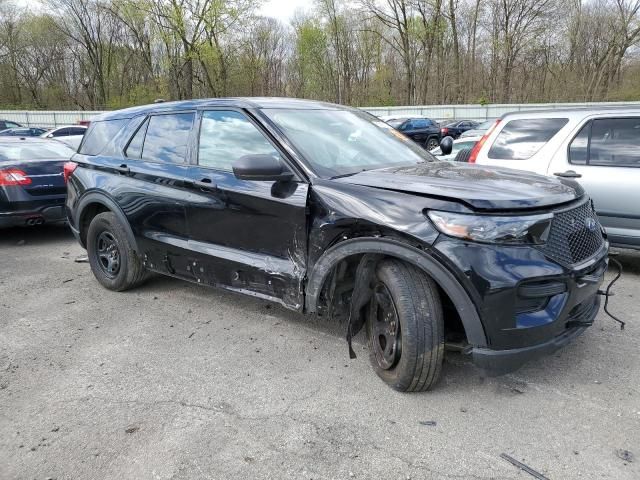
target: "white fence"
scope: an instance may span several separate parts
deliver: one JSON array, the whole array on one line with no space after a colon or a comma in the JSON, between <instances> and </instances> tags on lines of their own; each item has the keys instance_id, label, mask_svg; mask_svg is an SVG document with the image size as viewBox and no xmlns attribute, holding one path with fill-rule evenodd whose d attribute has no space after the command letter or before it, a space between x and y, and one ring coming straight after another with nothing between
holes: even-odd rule
<instances>
[{"instance_id":1,"label":"white fence","mask_svg":"<svg viewBox=\"0 0 640 480\"><path fill-rule=\"evenodd\" d=\"M97 111L30 111L8 110L0 110L0 119L13 121L25 126L45 127L45 128L77 124L81 121L89 121L95 116L103 112Z\"/></svg>"},{"instance_id":2,"label":"white fence","mask_svg":"<svg viewBox=\"0 0 640 480\"><path fill-rule=\"evenodd\" d=\"M475 104L457 105L435 105L380 107L363 107L363 109L377 116L390 115L404 116L421 115L440 121L450 119L467 119L480 121L497 118L506 113L525 110L557 109L555 108L578 107L622 106L629 105L640 106L640 102L561 103L533 104L499 104L479 105ZM76 124L81 121L89 121L102 111L32 111L0 110L0 119L11 120L26 126L56 127L61 125Z\"/></svg>"},{"instance_id":3,"label":"white fence","mask_svg":"<svg viewBox=\"0 0 640 480\"><path fill-rule=\"evenodd\" d=\"M438 121L450 119L464 119L482 121L497 118L507 113L517 111L583 107L622 106L640 106L640 102L594 102L592 103L559 103L517 104L500 104L476 105L472 104L460 105L436 105L393 107L364 107L363 109L377 116L388 116L393 115L402 116L423 115Z\"/></svg>"}]
</instances>

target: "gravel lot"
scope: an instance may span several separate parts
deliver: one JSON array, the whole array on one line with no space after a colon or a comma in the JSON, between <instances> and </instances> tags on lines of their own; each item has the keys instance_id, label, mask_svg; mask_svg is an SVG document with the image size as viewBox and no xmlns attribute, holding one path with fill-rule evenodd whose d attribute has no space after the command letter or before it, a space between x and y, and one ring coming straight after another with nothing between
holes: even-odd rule
<instances>
[{"instance_id":1,"label":"gravel lot","mask_svg":"<svg viewBox=\"0 0 640 480\"><path fill-rule=\"evenodd\" d=\"M444 378L435 391L423 394L399 394L386 387L371 371L361 337L356 347L358 359L349 361L342 326L299 315L267 302L158 277L136 291L115 294L98 286L87 264L73 261L84 252L64 227L0 231L0 479L68 479L389 478L526 479L531 477L499 457L505 452L552 479L640 479L640 315L637 310L640 293L640 253L623 251L619 257L627 270L615 291L611 308L629 322L624 332L604 314L577 342L554 355L504 377L484 379L464 357L451 354L445 361ZM624 461L622 450L628 450L633 457Z\"/></svg>"}]
</instances>

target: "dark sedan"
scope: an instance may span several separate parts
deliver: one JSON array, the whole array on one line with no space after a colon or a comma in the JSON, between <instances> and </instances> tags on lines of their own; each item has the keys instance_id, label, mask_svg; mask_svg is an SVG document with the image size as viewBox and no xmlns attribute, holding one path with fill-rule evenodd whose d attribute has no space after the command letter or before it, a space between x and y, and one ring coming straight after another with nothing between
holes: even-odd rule
<instances>
[{"instance_id":1,"label":"dark sedan","mask_svg":"<svg viewBox=\"0 0 640 480\"><path fill-rule=\"evenodd\" d=\"M47 130L42 128L34 127L21 127L17 128L12 128L0 131L0 136L28 137L38 137L47 132Z\"/></svg>"},{"instance_id":2,"label":"dark sedan","mask_svg":"<svg viewBox=\"0 0 640 480\"><path fill-rule=\"evenodd\" d=\"M453 137L455 139L459 138L462 133L468 130L476 128L480 123L475 121L469 120L455 120L441 124L440 133L442 137L449 136Z\"/></svg>"},{"instance_id":3,"label":"dark sedan","mask_svg":"<svg viewBox=\"0 0 640 480\"><path fill-rule=\"evenodd\" d=\"M420 117L409 118L405 117L402 118L395 118L387 120L388 124L428 150L435 148L439 145L441 137L438 123L428 118Z\"/></svg>"},{"instance_id":4,"label":"dark sedan","mask_svg":"<svg viewBox=\"0 0 640 480\"><path fill-rule=\"evenodd\" d=\"M0 139L0 227L5 227L25 225L31 226L40 224L61 222L65 220L64 205L66 190L63 171L65 162L74 154L73 150L58 142L41 139L6 137Z\"/></svg>"}]
</instances>

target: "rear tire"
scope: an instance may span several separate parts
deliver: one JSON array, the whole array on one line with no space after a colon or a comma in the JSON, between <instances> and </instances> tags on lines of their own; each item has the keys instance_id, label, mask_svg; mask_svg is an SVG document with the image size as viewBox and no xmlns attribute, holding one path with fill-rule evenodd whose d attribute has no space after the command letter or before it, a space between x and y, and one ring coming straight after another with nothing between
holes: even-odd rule
<instances>
[{"instance_id":1,"label":"rear tire","mask_svg":"<svg viewBox=\"0 0 640 480\"><path fill-rule=\"evenodd\" d=\"M444 352L444 325L441 302L436 284L428 275L413 266L398 260L388 259L381 262L376 269L374 292L369 307L367 322L367 334L372 366L382 380L396 390L406 392L416 392L428 390L434 386L440 376Z\"/></svg>"},{"instance_id":2,"label":"rear tire","mask_svg":"<svg viewBox=\"0 0 640 480\"><path fill-rule=\"evenodd\" d=\"M459 162L468 163L471 155L472 149L463 149L458 152L455 158L454 162Z\"/></svg>"},{"instance_id":3,"label":"rear tire","mask_svg":"<svg viewBox=\"0 0 640 480\"><path fill-rule=\"evenodd\" d=\"M433 137L430 137L425 143L425 148L429 151L439 146L439 142L437 138Z\"/></svg>"},{"instance_id":4,"label":"rear tire","mask_svg":"<svg viewBox=\"0 0 640 480\"><path fill-rule=\"evenodd\" d=\"M141 284L147 277L147 272L132 246L123 225L112 212L104 212L95 216L89 225L86 242L89 262L93 273L96 278L105 288L116 291L125 291Z\"/></svg>"}]
</instances>

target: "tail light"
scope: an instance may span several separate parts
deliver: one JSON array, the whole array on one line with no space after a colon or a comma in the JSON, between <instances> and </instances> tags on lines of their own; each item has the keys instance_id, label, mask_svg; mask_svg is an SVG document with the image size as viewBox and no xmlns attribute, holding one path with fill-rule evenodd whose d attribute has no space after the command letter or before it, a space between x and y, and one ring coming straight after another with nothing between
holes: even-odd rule
<instances>
[{"instance_id":1,"label":"tail light","mask_svg":"<svg viewBox=\"0 0 640 480\"><path fill-rule=\"evenodd\" d=\"M475 163L478 155L484 144L488 138L499 124L502 121L498 118L494 123L474 146L472 149L468 162L471 163Z\"/></svg>"},{"instance_id":2,"label":"tail light","mask_svg":"<svg viewBox=\"0 0 640 480\"><path fill-rule=\"evenodd\" d=\"M77 167L78 164L70 161L65 163L63 167L63 175L65 184L67 183L69 178L73 172L74 172Z\"/></svg>"},{"instance_id":3,"label":"tail light","mask_svg":"<svg viewBox=\"0 0 640 480\"><path fill-rule=\"evenodd\" d=\"M0 169L0 186L30 185L32 181L24 171L17 169L9 168L11 169Z\"/></svg>"},{"instance_id":4,"label":"tail light","mask_svg":"<svg viewBox=\"0 0 640 480\"><path fill-rule=\"evenodd\" d=\"M441 135L445 136L448 135L449 130L447 129L449 128L441 128Z\"/></svg>"}]
</instances>

